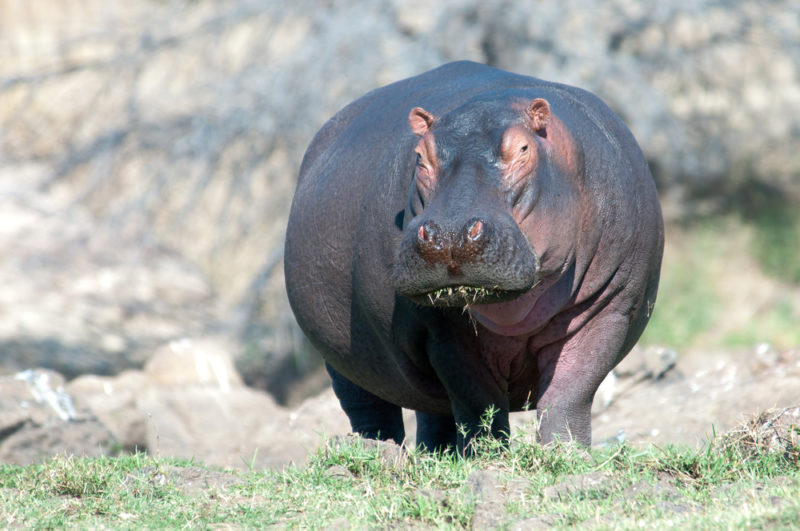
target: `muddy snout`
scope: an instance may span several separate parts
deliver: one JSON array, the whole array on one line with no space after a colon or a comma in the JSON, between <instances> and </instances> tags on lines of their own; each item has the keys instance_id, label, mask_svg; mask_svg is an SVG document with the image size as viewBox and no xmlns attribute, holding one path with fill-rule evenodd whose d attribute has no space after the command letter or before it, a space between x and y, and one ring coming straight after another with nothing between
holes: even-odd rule
<instances>
[{"instance_id":1,"label":"muddy snout","mask_svg":"<svg viewBox=\"0 0 800 531\"><path fill-rule=\"evenodd\" d=\"M461 222L449 222L433 219L425 219L411 225L406 229L395 266L393 278L396 292L424 304L442 306L462 306L466 303L473 304L496 302L515 298L529 289L536 281L538 259L513 219L495 219L485 216L472 216Z\"/></svg>"}]
</instances>

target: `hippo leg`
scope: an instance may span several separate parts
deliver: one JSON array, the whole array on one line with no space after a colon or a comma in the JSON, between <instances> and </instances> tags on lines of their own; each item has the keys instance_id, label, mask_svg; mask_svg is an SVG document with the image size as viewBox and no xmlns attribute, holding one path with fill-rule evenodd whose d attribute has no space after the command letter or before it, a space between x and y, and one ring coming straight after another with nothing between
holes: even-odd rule
<instances>
[{"instance_id":1,"label":"hippo leg","mask_svg":"<svg viewBox=\"0 0 800 531\"><path fill-rule=\"evenodd\" d=\"M539 353L541 379L539 384L540 391L537 407L540 441L545 444L557 438L563 441L573 440L588 447L591 443L591 407L595 392L604 378L613 368L621 356L628 328L628 319L613 312L603 316L597 316L593 322L565 341L545 348Z\"/></svg>"},{"instance_id":2,"label":"hippo leg","mask_svg":"<svg viewBox=\"0 0 800 531\"><path fill-rule=\"evenodd\" d=\"M507 442L510 435L509 406L507 398L488 401L457 402L451 397L457 428L457 447L460 454L470 456L475 451L469 443L477 436L483 436L490 435L502 441ZM488 431L484 428L484 420L491 410L491 424Z\"/></svg>"},{"instance_id":3,"label":"hippo leg","mask_svg":"<svg viewBox=\"0 0 800 531\"><path fill-rule=\"evenodd\" d=\"M366 438L385 440L392 440L398 444L402 444L405 438L405 433L402 416L402 408L386 401L366 391L345 378L326 363L326 367L331 377L334 391L350 421L353 432L357 433Z\"/></svg>"},{"instance_id":4,"label":"hippo leg","mask_svg":"<svg viewBox=\"0 0 800 531\"><path fill-rule=\"evenodd\" d=\"M455 448L457 441L457 434L455 418L451 415L440 415L421 412L416 412L417 428L417 446L432 452L444 452L448 447Z\"/></svg>"},{"instance_id":5,"label":"hippo leg","mask_svg":"<svg viewBox=\"0 0 800 531\"><path fill-rule=\"evenodd\" d=\"M431 364L450 397L453 415L457 428L457 450L462 455L472 453L469 443L473 438L483 432L483 418L489 410L493 411L489 433L496 438L507 440L510 433L509 414L509 401L505 389L500 388L488 368L476 358L461 350L460 344L456 341L431 340L427 348Z\"/></svg>"}]
</instances>

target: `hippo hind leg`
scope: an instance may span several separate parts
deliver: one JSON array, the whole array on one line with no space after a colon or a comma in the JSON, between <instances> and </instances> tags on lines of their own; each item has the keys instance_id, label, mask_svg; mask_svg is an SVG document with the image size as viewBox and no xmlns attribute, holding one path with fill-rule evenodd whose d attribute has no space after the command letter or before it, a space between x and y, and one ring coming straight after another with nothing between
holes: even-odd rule
<instances>
[{"instance_id":1,"label":"hippo hind leg","mask_svg":"<svg viewBox=\"0 0 800 531\"><path fill-rule=\"evenodd\" d=\"M342 407L349 419L353 432L357 433L366 438L384 440L392 440L398 444L402 444L405 438L401 407L390 403L372 394L346 379L328 364L326 363L326 368L331 376L333 389Z\"/></svg>"},{"instance_id":2,"label":"hippo hind leg","mask_svg":"<svg viewBox=\"0 0 800 531\"><path fill-rule=\"evenodd\" d=\"M426 450L433 452L442 452L450 448L455 448L457 443L457 431L455 419L452 415L442 415L432 414L416 411L417 427L417 446Z\"/></svg>"}]
</instances>

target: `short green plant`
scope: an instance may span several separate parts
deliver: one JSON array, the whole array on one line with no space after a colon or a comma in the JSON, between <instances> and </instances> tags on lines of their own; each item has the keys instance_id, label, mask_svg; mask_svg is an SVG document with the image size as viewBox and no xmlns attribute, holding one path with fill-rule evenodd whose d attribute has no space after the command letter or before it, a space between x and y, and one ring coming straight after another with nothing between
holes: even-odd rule
<instances>
[{"instance_id":1,"label":"short green plant","mask_svg":"<svg viewBox=\"0 0 800 531\"><path fill-rule=\"evenodd\" d=\"M562 528L585 525L619 529L648 527L719 528L791 526L800 514L800 430L785 410L761 414L736 430L712 438L704 448L666 447L635 448L624 444L588 449L566 442L543 446L535 443L531 432L523 430L505 444L485 435L474 438L474 456L466 459L452 452L433 454L353 437L324 440L307 465L272 471L227 472L204 468L195 463L162 460L140 454L115 458L57 457L38 466L0 466L0 527L27 528L151 528L266 527L323 529L337 523L356 528L421 527L462 529L473 526L512 527L526 519ZM199 489L180 480L188 476L210 485ZM476 477L493 477L494 486L476 487ZM224 478L226 487L212 487L213 478ZM491 427L491 414L484 417L485 429ZM487 503L485 489L494 490Z\"/></svg>"}]
</instances>

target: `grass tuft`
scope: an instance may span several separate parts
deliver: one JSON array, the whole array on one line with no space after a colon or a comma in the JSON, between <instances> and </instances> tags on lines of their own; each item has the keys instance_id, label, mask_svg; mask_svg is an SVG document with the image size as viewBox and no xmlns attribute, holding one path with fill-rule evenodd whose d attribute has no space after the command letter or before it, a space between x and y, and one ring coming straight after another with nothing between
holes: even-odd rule
<instances>
[{"instance_id":1,"label":"grass tuft","mask_svg":"<svg viewBox=\"0 0 800 531\"><path fill-rule=\"evenodd\" d=\"M766 410L727 433L714 439L710 446L718 453L727 457L729 461L763 468L763 473L774 475L782 469L781 463L786 460L796 468L800 468L800 406Z\"/></svg>"}]
</instances>

